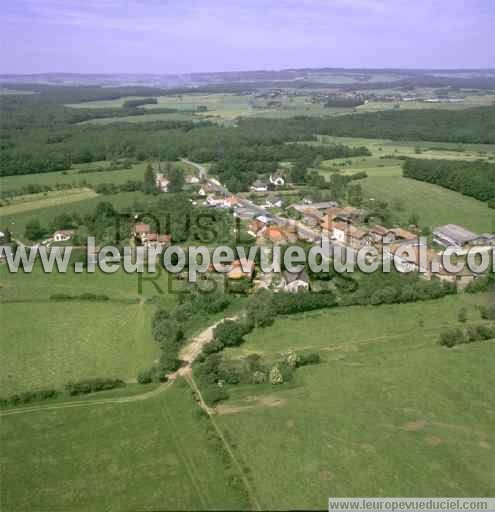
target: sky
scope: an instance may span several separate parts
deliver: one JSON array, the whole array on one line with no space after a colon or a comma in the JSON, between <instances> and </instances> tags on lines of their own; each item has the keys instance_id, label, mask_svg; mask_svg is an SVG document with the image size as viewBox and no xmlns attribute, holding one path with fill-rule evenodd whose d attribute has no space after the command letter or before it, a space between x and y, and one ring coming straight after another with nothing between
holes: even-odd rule
<instances>
[{"instance_id":1,"label":"sky","mask_svg":"<svg viewBox=\"0 0 495 512\"><path fill-rule=\"evenodd\" d=\"M34 73L57 72L88 73L153 73L157 74L312 67L381 68L495 68L495 0L168 0L1 0L0 73Z\"/></svg>"}]
</instances>

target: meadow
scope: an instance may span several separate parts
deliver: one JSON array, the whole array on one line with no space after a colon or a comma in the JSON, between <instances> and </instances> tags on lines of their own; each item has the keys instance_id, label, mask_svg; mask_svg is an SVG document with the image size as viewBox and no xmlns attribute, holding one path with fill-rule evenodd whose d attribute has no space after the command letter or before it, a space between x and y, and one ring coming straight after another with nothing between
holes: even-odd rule
<instances>
[{"instance_id":1,"label":"meadow","mask_svg":"<svg viewBox=\"0 0 495 512\"><path fill-rule=\"evenodd\" d=\"M101 161L88 164L75 164L72 169L54 172L11 176L0 177L0 190L7 191L15 191L23 187L30 185L39 185L54 186L58 184L62 185L83 186L86 184L94 186L103 183L107 183L122 184L129 180L143 180L146 163L133 164L130 169L118 170L106 170L99 172L79 172L87 169L96 168L105 168L109 167L111 162L105 161Z\"/></svg>"},{"instance_id":2,"label":"meadow","mask_svg":"<svg viewBox=\"0 0 495 512\"><path fill-rule=\"evenodd\" d=\"M0 208L0 227L9 229L15 238L23 239L26 225L31 219L38 219L43 227L48 227L55 216L65 213L78 213L79 215L92 214L100 201L108 201L117 209L122 209L130 207L137 202L143 205L148 198L143 192L123 192L112 195L100 195L92 193L90 198L82 199L77 201L59 202L56 204L47 205L34 209L24 209L24 211L16 213L3 213L4 207ZM22 203L26 205L29 203Z\"/></svg>"},{"instance_id":3,"label":"meadow","mask_svg":"<svg viewBox=\"0 0 495 512\"><path fill-rule=\"evenodd\" d=\"M159 348L152 338L150 323L153 307L143 304L129 304L114 302L92 302L75 300L68 302L46 302L2 303L2 375L0 381L4 397L19 392L52 387L61 388L68 382L94 377L117 378L124 380L135 379L140 371L151 366L159 354Z\"/></svg>"},{"instance_id":4,"label":"meadow","mask_svg":"<svg viewBox=\"0 0 495 512\"><path fill-rule=\"evenodd\" d=\"M242 347L224 352L227 358L238 358L255 352L266 358L278 358L289 350L316 349L322 356L322 364L297 370L294 382L278 386L229 387L231 397L220 410L217 421L227 435L235 440L237 457L251 469L254 490L262 507L268 509L323 509L329 496L490 496L495 490L493 479L495 435L492 427L495 413L495 400L492 392L495 376L491 370L495 347L495 342L476 343L451 350L440 347L436 339L444 327L458 325L457 314L461 307L467 308L468 324L482 321L475 305L495 299L486 295L458 295L431 302L373 307L340 308L276 319L274 326L254 330Z\"/></svg>"},{"instance_id":5,"label":"meadow","mask_svg":"<svg viewBox=\"0 0 495 512\"><path fill-rule=\"evenodd\" d=\"M199 416L189 388L177 384L150 399L114 404L62 409L3 417L0 426L2 443L1 454L2 478L1 495L2 509L6 511L55 510L85 511L146 510L233 510L246 508L246 501L239 491L228 484L231 474L225 469L223 449L213 442L206 429L207 419Z\"/></svg>"},{"instance_id":6,"label":"meadow","mask_svg":"<svg viewBox=\"0 0 495 512\"><path fill-rule=\"evenodd\" d=\"M398 157L415 157L435 159L491 159L495 157L495 145L463 145L461 152L456 144L436 144L428 142L415 143L398 142L376 139L321 137L325 143L342 143L354 146L365 145L373 155L369 157L322 161L318 171L327 178L338 168L343 174L353 174L364 170L369 176L356 182L362 185L364 195L367 199L380 200L388 203L397 222L407 224L412 214L418 215L420 226L432 227L450 223L459 224L479 233L495 231L495 214L485 203L439 186L402 177L402 162ZM382 158L385 154L391 158Z\"/></svg>"}]
</instances>

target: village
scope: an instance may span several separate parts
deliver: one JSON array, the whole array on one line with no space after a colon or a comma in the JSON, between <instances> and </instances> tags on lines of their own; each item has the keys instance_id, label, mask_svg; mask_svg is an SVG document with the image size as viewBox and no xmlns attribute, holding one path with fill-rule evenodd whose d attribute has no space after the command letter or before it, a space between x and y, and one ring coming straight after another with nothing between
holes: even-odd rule
<instances>
[{"instance_id":1,"label":"village","mask_svg":"<svg viewBox=\"0 0 495 512\"><path fill-rule=\"evenodd\" d=\"M359 250L364 247L375 247L381 256L385 248L396 268L402 272L419 272L422 277L429 280L434 278L453 283L461 290L484 275L473 272L466 267L459 273L450 272L441 265L441 254L446 248L455 249L456 255L462 258L470 248L476 247L483 251L492 252L495 245L495 235L489 233L477 234L460 225L448 224L433 227L429 238L423 237L417 225L386 227L376 222L366 209L330 201L314 202L304 196L300 202L287 202L282 191L287 189L286 178L280 173L253 182L249 194L233 194L217 180L208 176L205 166L189 162L194 165L199 175L185 176L185 182L195 186L196 197L190 200L194 206L228 210L243 226L256 245L282 246L292 244L320 245L327 241L333 248L340 247L349 257L355 259ZM265 288L277 291L295 292L312 288L310 278L306 271L294 274L285 271L280 275L256 273L255 261L232 261L233 269L226 274L229 280L245 280L252 283L253 289ZM172 244L171 235L154 233L148 223L135 223L131 238L138 244L148 248L167 247ZM163 174L159 173L155 176L157 189L162 193L167 192L168 180ZM421 257L420 248L426 255L426 260Z\"/></svg>"}]
</instances>

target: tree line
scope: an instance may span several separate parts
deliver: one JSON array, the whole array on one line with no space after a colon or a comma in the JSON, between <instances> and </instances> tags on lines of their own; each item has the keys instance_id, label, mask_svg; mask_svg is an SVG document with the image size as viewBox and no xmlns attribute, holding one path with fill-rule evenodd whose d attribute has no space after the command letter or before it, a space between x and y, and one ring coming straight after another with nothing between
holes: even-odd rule
<instances>
[{"instance_id":1,"label":"tree line","mask_svg":"<svg viewBox=\"0 0 495 512\"><path fill-rule=\"evenodd\" d=\"M495 163L490 163L485 161L443 160L413 159L407 159L403 165L403 176L406 177L435 184L477 199L481 201L486 201L495 200Z\"/></svg>"}]
</instances>

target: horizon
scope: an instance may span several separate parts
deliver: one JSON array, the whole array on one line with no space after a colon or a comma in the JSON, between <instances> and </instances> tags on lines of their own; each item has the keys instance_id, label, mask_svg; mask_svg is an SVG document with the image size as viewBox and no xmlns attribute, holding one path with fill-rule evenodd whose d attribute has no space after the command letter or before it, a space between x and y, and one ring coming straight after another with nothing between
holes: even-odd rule
<instances>
[{"instance_id":1,"label":"horizon","mask_svg":"<svg viewBox=\"0 0 495 512\"><path fill-rule=\"evenodd\" d=\"M461 0L431 2L420 0L413 5L403 0L334 0L331 5L322 0L283 0L267 5L259 1L183 2L171 1L166 4L156 1L91 0L81 5L73 1L49 0L6 0L4 7L4 36L0 74L49 74L66 73L89 74L175 74L241 72L246 70L329 69L403 69L438 70L489 69L495 60L492 30L495 22L495 7L481 0L475 0L467 5Z\"/></svg>"}]
</instances>

